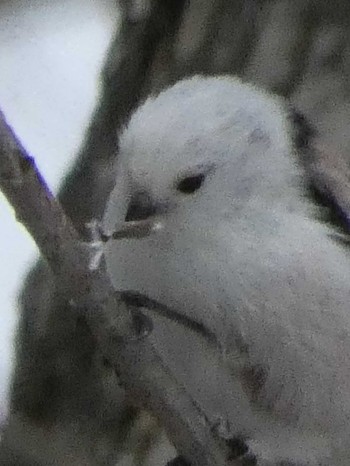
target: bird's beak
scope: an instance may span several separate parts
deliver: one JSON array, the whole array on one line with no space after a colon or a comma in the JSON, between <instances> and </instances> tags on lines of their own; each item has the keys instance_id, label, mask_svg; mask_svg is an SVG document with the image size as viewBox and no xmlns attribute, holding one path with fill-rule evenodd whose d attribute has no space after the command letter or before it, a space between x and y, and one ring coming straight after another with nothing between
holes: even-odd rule
<instances>
[{"instance_id":1,"label":"bird's beak","mask_svg":"<svg viewBox=\"0 0 350 466\"><path fill-rule=\"evenodd\" d=\"M145 238L158 231L162 228L162 223L157 216L158 212L157 206L152 201L149 195L144 192L136 192L129 200L125 215L125 219L123 222L116 225L116 229L109 234L103 236L103 241L107 241L110 239L136 239Z\"/></svg>"},{"instance_id":2,"label":"bird's beak","mask_svg":"<svg viewBox=\"0 0 350 466\"><path fill-rule=\"evenodd\" d=\"M162 223L154 218L150 218L150 219L130 221L123 224L121 228L111 234L108 239L132 239L143 238L147 237L156 232L162 229Z\"/></svg>"}]
</instances>

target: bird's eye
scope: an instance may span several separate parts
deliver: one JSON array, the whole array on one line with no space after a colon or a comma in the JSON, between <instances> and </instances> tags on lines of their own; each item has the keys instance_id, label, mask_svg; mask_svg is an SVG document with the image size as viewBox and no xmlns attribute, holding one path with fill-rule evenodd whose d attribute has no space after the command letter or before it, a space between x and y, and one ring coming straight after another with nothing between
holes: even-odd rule
<instances>
[{"instance_id":1,"label":"bird's eye","mask_svg":"<svg viewBox=\"0 0 350 466\"><path fill-rule=\"evenodd\" d=\"M191 194L198 190L201 186L205 178L205 174L197 174L199 175L189 176L184 178L180 180L177 184L176 189L182 193L187 194Z\"/></svg>"}]
</instances>

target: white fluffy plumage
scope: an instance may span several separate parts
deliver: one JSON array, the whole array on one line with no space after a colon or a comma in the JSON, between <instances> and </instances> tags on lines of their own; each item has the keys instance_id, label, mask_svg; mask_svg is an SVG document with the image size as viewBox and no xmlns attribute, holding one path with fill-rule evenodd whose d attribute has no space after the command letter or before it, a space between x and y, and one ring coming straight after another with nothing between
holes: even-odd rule
<instances>
[{"instance_id":1,"label":"white fluffy plumage","mask_svg":"<svg viewBox=\"0 0 350 466\"><path fill-rule=\"evenodd\" d=\"M317 209L305 194L305 178L293 144L293 127L285 102L237 79L230 77L209 78L196 76L179 82L154 98L149 98L133 115L120 140L118 180L107 205L104 222L105 234L125 230L128 210L138 197L142 213L131 226L151 225L147 235L127 235L120 239L110 239L105 246L106 267L117 291L136 291L177 310L214 333L226 355L233 383L231 395L237 410L232 420L234 434L245 436L260 465L292 464L344 466L350 464L350 258L344 248L332 240L329 227L317 219Z\"/></svg>"}]
</instances>

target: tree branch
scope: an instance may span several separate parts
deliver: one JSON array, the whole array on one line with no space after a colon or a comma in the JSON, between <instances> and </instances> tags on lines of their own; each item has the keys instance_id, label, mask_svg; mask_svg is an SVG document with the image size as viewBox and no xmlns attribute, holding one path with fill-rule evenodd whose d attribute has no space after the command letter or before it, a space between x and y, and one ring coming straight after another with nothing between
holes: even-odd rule
<instances>
[{"instance_id":1,"label":"tree branch","mask_svg":"<svg viewBox=\"0 0 350 466\"><path fill-rule=\"evenodd\" d=\"M111 362L128 396L133 403L149 410L156 416L167 431L171 440L179 452L194 466L221 466L228 465L228 448L225 442L217 436L205 415L194 401L169 371L146 337L136 333L133 324L133 312L115 293L103 268L94 271L90 270L91 249L88 244L84 243L59 204L52 195L34 163L9 126L0 111L0 187L15 211L17 219L27 228L55 274L58 288L72 304L72 312L84 313L105 357Z\"/></svg>"},{"instance_id":2,"label":"tree branch","mask_svg":"<svg viewBox=\"0 0 350 466\"><path fill-rule=\"evenodd\" d=\"M0 187L10 203L14 208L17 220L23 223L37 244L38 248L55 271L59 265L62 256L61 250L65 245L78 240L78 235L70 221L66 217L60 205L56 201L39 172L32 157L27 153L6 122L4 116L0 110Z\"/></svg>"}]
</instances>

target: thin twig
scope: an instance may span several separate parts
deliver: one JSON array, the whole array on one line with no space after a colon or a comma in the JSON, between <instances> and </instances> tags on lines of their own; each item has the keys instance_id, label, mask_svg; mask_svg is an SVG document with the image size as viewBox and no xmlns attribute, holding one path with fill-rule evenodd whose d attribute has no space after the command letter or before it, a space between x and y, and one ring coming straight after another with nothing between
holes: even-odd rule
<instances>
[{"instance_id":1,"label":"thin twig","mask_svg":"<svg viewBox=\"0 0 350 466\"><path fill-rule=\"evenodd\" d=\"M0 187L10 203L14 208L17 220L24 224L34 240L42 254L54 269L59 266L62 256L61 249L72 242L78 241L79 237L71 222L65 215L60 205L53 196L37 168L34 159L28 154L7 123L2 112L0 110Z\"/></svg>"},{"instance_id":2,"label":"thin twig","mask_svg":"<svg viewBox=\"0 0 350 466\"><path fill-rule=\"evenodd\" d=\"M163 316L170 320L179 324L199 335L206 340L206 343L216 348L220 348L220 344L217 339L216 335L209 330L202 324L181 313L139 293L131 292L123 292L121 296L124 301L131 306L142 307L149 309L155 313Z\"/></svg>"},{"instance_id":3,"label":"thin twig","mask_svg":"<svg viewBox=\"0 0 350 466\"><path fill-rule=\"evenodd\" d=\"M152 346L147 338L130 338L133 328L132 311L118 299L103 268L96 270L90 270L89 248L81 239L59 204L52 195L34 163L9 126L0 111L0 187L15 211L17 219L27 228L55 275L59 285L74 305L71 311L85 312L92 330L106 358L112 363L120 380L132 402L150 410L166 429L175 447L195 466L227 466L227 447L224 441L218 438L203 412L170 372Z\"/></svg>"}]
</instances>

